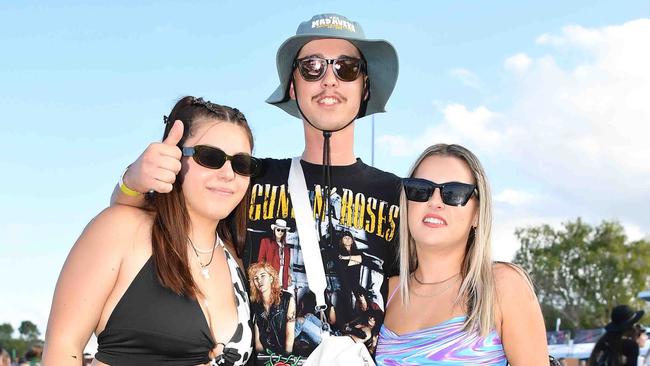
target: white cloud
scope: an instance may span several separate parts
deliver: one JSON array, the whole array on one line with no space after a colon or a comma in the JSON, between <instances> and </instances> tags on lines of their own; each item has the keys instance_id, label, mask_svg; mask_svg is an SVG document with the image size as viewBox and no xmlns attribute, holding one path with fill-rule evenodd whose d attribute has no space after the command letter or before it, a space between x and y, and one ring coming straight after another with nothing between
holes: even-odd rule
<instances>
[{"instance_id":1,"label":"white cloud","mask_svg":"<svg viewBox=\"0 0 650 366\"><path fill-rule=\"evenodd\" d=\"M571 25L563 28L561 36L546 33L541 35L536 39L536 43L543 45L549 45L557 47L569 46L574 46L578 45L582 47L587 47L596 46L603 41L603 32L598 29L591 29L576 25Z\"/></svg>"},{"instance_id":2,"label":"white cloud","mask_svg":"<svg viewBox=\"0 0 650 366\"><path fill-rule=\"evenodd\" d=\"M519 152L523 168L558 187L563 186L580 187L571 192L585 198L590 195L611 195L611 189L627 182L650 182L650 165L646 160L650 155L650 146L647 142L650 131L650 105L647 101L650 90L650 50L646 45L650 35L650 19L643 19L616 26L592 29L575 26L564 28L560 36L543 35L537 42L544 44L586 50L587 59L570 68L559 66L552 55L534 61L526 73L517 75L517 94L512 110L503 113L513 129L511 148ZM649 186L641 184L630 184L625 193L642 194Z\"/></svg>"},{"instance_id":3,"label":"white cloud","mask_svg":"<svg viewBox=\"0 0 650 366\"><path fill-rule=\"evenodd\" d=\"M624 228L628 240L633 241L641 240L648 237L649 233L648 232L644 232L639 226L628 222L623 222L622 224Z\"/></svg>"},{"instance_id":4,"label":"white cloud","mask_svg":"<svg viewBox=\"0 0 650 366\"><path fill-rule=\"evenodd\" d=\"M504 64L505 68L508 70L516 72L524 72L528 69L532 62L532 59L524 53L519 53L512 56L507 59Z\"/></svg>"},{"instance_id":5,"label":"white cloud","mask_svg":"<svg viewBox=\"0 0 650 366\"><path fill-rule=\"evenodd\" d=\"M442 107L443 122L439 124L430 126L422 133L418 137L410 138L399 135L383 135L378 138L378 143L387 147L391 155L403 157L417 155L427 147L436 143L456 143L483 151L497 147L504 138L504 134L499 126L499 115L483 105L471 110L460 104L449 104Z\"/></svg>"},{"instance_id":6,"label":"white cloud","mask_svg":"<svg viewBox=\"0 0 650 366\"><path fill-rule=\"evenodd\" d=\"M495 260L511 261L519 248L520 244L514 234L516 229L538 226L544 224L549 224L554 227L560 227L562 220L561 218L548 216L537 216L533 214L523 215L513 214L512 211L496 209L493 222L492 241L492 253Z\"/></svg>"},{"instance_id":7,"label":"white cloud","mask_svg":"<svg viewBox=\"0 0 650 366\"><path fill-rule=\"evenodd\" d=\"M474 108L457 102L438 106L444 118L417 137L384 136L395 154L401 149L417 153L433 142L459 142L473 150L480 156L501 163L500 169L513 172L536 184L536 190L555 200L534 200L522 193L527 187L511 186L512 192L504 191L494 197L498 204L529 208L526 212L518 212L519 217L529 217L521 220L502 218L497 236L506 249L518 244L512 242L512 224L562 216L564 220L588 216L591 220L616 219L627 223L626 230L631 238L647 237L650 232L650 217L645 206L650 200L650 98L650 48L646 45L650 36L650 19L640 19L622 24L598 28L567 26L558 34L549 33L539 36L536 43L547 53L539 58L520 53L506 59L503 64L513 77L506 89L513 93L499 96L499 100L512 100L511 104L498 110L486 104Z\"/></svg>"},{"instance_id":8,"label":"white cloud","mask_svg":"<svg viewBox=\"0 0 650 366\"><path fill-rule=\"evenodd\" d=\"M506 189L494 195L494 203L503 203L512 206L517 206L528 205L536 199L536 196L530 193L521 190L511 189Z\"/></svg>"},{"instance_id":9,"label":"white cloud","mask_svg":"<svg viewBox=\"0 0 650 366\"><path fill-rule=\"evenodd\" d=\"M455 68L450 71L450 75L458 79L465 85L475 90L482 91L483 87L481 82L477 76L469 70L462 68Z\"/></svg>"}]
</instances>

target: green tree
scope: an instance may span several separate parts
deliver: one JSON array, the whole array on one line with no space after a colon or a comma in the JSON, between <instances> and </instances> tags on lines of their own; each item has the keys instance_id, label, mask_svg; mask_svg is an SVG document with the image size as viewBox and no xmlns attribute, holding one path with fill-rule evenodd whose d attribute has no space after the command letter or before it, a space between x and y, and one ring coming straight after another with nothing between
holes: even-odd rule
<instances>
[{"instance_id":1,"label":"green tree","mask_svg":"<svg viewBox=\"0 0 650 366\"><path fill-rule=\"evenodd\" d=\"M548 329L554 328L556 318L562 318L563 329L592 328L600 327L609 322L611 309L618 304L627 304L639 308L646 304L636 298L639 292L647 289L650 284L650 244L649 240L628 241L622 226L617 221L603 221L600 225L593 227L578 219L564 223L562 228L557 230L548 225L517 229L515 233L521 244L521 248L517 251L514 261L528 271L533 279Z\"/></svg>"},{"instance_id":2,"label":"green tree","mask_svg":"<svg viewBox=\"0 0 650 366\"><path fill-rule=\"evenodd\" d=\"M14 330L11 324L9 323L2 323L4 324L0 324L0 343L4 344L4 343L12 338L12 333L13 335Z\"/></svg>"},{"instance_id":3,"label":"green tree","mask_svg":"<svg viewBox=\"0 0 650 366\"><path fill-rule=\"evenodd\" d=\"M18 329L22 339L29 341L34 341L39 339L40 332L35 324L30 321L22 321Z\"/></svg>"}]
</instances>

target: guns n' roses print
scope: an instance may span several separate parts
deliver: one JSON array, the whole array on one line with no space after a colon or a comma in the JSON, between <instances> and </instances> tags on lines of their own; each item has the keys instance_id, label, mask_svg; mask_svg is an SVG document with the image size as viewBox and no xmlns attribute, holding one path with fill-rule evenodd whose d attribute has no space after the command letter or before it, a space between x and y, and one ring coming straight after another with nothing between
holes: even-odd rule
<instances>
[{"instance_id":1,"label":"guns n' roses print","mask_svg":"<svg viewBox=\"0 0 650 366\"><path fill-rule=\"evenodd\" d=\"M399 211L399 178L368 166L359 160L354 165L332 168L332 184L328 206L322 181L322 166L302 162L318 233L327 283L326 298L327 306L326 319L322 319L315 312L316 298L309 288L287 183L290 160L266 159L265 172L253 182L249 212L248 242L244 258L247 263L254 332L254 342L258 365L300 365L320 342L323 320L329 324L333 334L349 336L358 342L364 343L372 353L376 346L379 329L383 321L386 297L386 271L395 266L393 242L397 239Z\"/></svg>"}]
</instances>

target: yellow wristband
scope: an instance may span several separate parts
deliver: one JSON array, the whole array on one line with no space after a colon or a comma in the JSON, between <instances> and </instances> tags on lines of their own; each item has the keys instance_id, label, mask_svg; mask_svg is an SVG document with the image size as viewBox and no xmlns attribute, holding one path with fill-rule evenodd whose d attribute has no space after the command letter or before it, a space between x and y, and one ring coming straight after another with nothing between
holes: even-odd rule
<instances>
[{"instance_id":1,"label":"yellow wristband","mask_svg":"<svg viewBox=\"0 0 650 366\"><path fill-rule=\"evenodd\" d=\"M127 168L124 172L120 177L118 184L121 191L122 192L126 195L130 197L135 197L141 194L142 193L136 192L138 191L133 190L124 184L123 179L128 169L128 166Z\"/></svg>"}]
</instances>

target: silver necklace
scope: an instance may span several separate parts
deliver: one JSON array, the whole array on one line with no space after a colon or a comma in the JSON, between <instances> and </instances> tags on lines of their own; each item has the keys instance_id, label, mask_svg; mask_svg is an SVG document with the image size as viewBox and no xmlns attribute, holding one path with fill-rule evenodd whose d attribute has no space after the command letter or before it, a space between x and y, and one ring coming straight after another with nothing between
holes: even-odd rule
<instances>
[{"instance_id":1,"label":"silver necklace","mask_svg":"<svg viewBox=\"0 0 650 366\"><path fill-rule=\"evenodd\" d=\"M188 239L193 248L196 253L205 254L211 254L217 246L218 245L224 246L223 245L223 244L218 236L218 234L215 239L215 242L213 248L205 250L204 250L197 248L189 238Z\"/></svg>"},{"instance_id":2,"label":"silver necklace","mask_svg":"<svg viewBox=\"0 0 650 366\"><path fill-rule=\"evenodd\" d=\"M201 275L207 280L210 279L210 271L208 267L211 263L213 259L214 253L217 246L224 246L224 245L220 238L216 234L215 243L212 249L213 250L203 251L198 250L189 237L188 239L195 254L201 269L200 270ZM210 260L205 264L203 264L200 258L199 253L204 254L210 254Z\"/></svg>"}]
</instances>

